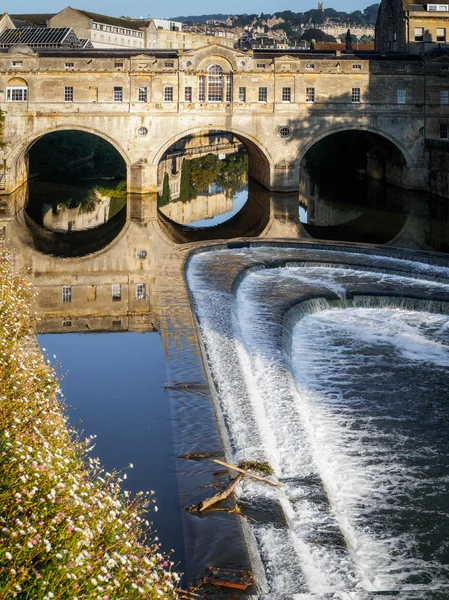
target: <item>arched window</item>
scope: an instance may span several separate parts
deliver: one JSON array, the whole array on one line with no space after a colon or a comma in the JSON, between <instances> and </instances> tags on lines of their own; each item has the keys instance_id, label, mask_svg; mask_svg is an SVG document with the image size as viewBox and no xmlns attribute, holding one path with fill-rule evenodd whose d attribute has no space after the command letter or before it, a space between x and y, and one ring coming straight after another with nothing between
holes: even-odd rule
<instances>
[{"instance_id":1,"label":"arched window","mask_svg":"<svg viewBox=\"0 0 449 600\"><path fill-rule=\"evenodd\" d=\"M223 102L223 70L221 66L217 65L212 65L208 71L208 102Z\"/></svg>"},{"instance_id":2,"label":"arched window","mask_svg":"<svg viewBox=\"0 0 449 600\"><path fill-rule=\"evenodd\" d=\"M7 84L6 91L6 102L26 102L28 99L28 84L24 79L20 78L11 78Z\"/></svg>"}]
</instances>

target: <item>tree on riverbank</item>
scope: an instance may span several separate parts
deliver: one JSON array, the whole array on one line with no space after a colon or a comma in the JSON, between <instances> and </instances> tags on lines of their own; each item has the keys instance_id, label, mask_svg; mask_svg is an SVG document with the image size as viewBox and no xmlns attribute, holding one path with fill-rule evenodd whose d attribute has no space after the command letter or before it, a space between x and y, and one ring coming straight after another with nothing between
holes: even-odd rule
<instances>
[{"instance_id":1,"label":"tree on riverbank","mask_svg":"<svg viewBox=\"0 0 449 600\"><path fill-rule=\"evenodd\" d=\"M162 555L145 515L153 502L151 496L141 493L134 497L121 490L120 484L127 476L114 473L105 473L97 460L89 456L92 438L81 441L77 433L69 429L61 402L58 397L59 389L55 374L35 347L34 329L35 321L30 312L32 293L30 284L13 273L11 257L0 247L0 347L0 565L0 600L23 598L49 600L53 598L79 599L98 598L111 600L124 598L175 599L174 589L178 576L170 571L171 563Z\"/></svg>"}]
</instances>

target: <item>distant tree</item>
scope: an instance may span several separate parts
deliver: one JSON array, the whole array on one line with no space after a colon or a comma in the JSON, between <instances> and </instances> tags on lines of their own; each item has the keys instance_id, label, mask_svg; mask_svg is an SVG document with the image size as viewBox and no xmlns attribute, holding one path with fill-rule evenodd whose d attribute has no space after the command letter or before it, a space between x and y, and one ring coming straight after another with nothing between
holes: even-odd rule
<instances>
[{"instance_id":1,"label":"distant tree","mask_svg":"<svg viewBox=\"0 0 449 600\"><path fill-rule=\"evenodd\" d=\"M310 41L313 39L318 42L336 42L336 37L329 35L318 29L311 28L306 30L305 30L301 39L308 41Z\"/></svg>"},{"instance_id":2,"label":"distant tree","mask_svg":"<svg viewBox=\"0 0 449 600\"><path fill-rule=\"evenodd\" d=\"M191 160L184 158L182 165L181 173L180 190L180 195L179 197L181 201L188 201L196 198L198 194L195 188L192 184L191 177Z\"/></svg>"},{"instance_id":3,"label":"distant tree","mask_svg":"<svg viewBox=\"0 0 449 600\"><path fill-rule=\"evenodd\" d=\"M379 6L379 4L372 4L364 9L363 12L363 16L368 26L374 26L376 22Z\"/></svg>"},{"instance_id":4,"label":"distant tree","mask_svg":"<svg viewBox=\"0 0 449 600\"><path fill-rule=\"evenodd\" d=\"M365 44L373 44L374 42L374 40L373 36L363 34L365 35L362 35L359 41L360 43Z\"/></svg>"},{"instance_id":5,"label":"distant tree","mask_svg":"<svg viewBox=\"0 0 449 600\"><path fill-rule=\"evenodd\" d=\"M338 36L340 41L343 43L347 42L346 41L346 37L347 33L343 33ZM355 34L351 34L351 40L353 44L357 43L358 41L358 39L356 35Z\"/></svg>"},{"instance_id":6,"label":"distant tree","mask_svg":"<svg viewBox=\"0 0 449 600\"><path fill-rule=\"evenodd\" d=\"M163 187L162 194L158 196L158 204L159 206L163 206L167 205L170 201L170 195L169 178L168 173L164 173Z\"/></svg>"},{"instance_id":7,"label":"distant tree","mask_svg":"<svg viewBox=\"0 0 449 600\"><path fill-rule=\"evenodd\" d=\"M338 20L340 17L340 13L334 9L332 8L328 8L324 9L324 14L330 19L334 20Z\"/></svg>"},{"instance_id":8,"label":"distant tree","mask_svg":"<svg viewBox=\"0 0 449 600\"><path fill-rule=\"evenodd\" d=\"M357 10L350 14L350 15L349 19L352 24L361 25L363 26L367 24L364 18L363 13L359 10Z\"/></svg>"},{"instance_id":9,"label":"distant tree","mask_svg":"<svg viewBox=\"0 0 449 600\"><path fill-rule=\"evenodd\" d=\"M316 9L312 9L304 13L304 18L305 22L309 22L313 24L324 24L326 20L325 14L321 11Z\"/></svg>"}]
</instances>

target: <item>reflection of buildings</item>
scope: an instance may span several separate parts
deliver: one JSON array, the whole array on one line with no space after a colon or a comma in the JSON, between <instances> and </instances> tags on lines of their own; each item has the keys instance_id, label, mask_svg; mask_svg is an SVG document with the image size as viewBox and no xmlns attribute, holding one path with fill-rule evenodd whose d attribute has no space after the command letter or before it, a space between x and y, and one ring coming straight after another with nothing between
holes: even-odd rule
<instances>
[{"instance_id":1,"label":"reflection of buildings","mask_svg":"<svg viewBox=\"0 0 449 600\"><path fill-rule=\"evenodd\" d=\"M160 207L161 212L171 219L179 223L188 223L204 219L208 219L218 215L233 211L233 198L228 198L222 190L218 186L212 185L207 194L198 196L197 198L184 202L183 201L171 202L164 206Z\"/></svg>"},{"instance_id":2,"label":"reflection of buildings","mask_svg":"<svg viewBox=\"0 0 449 600\"><path fill-rule=\"evenodd\" d=\"M87 212L87 209L81 205L72 208L68 208L59 204L54 208L50 206L46 205L47 210L43 215L43 226L49 230L60 231L79 231L97 227L107 222L109 218L110 202L110 198L106 196L102 196L95 204L92 211Z\"/></svg>"},{"instance_id":3,"label":"reflection of buildings","mask_svg":"<svg viewBox=\"0 0 449 600\"><path fill-rule=\"evenodd\" d=\"M197 158L211 154L217 155L221 158L239 152L244 146L234 134L227 132L220 132L211 131L206 133L201 133L190 136L186 136L171 146L169 150L164 155L158 165L158 193L162 194L165 174L167 174L169 184L171 201L179 198L182 166L185 159L190 159Z\"/></svg>"}]
</instances>

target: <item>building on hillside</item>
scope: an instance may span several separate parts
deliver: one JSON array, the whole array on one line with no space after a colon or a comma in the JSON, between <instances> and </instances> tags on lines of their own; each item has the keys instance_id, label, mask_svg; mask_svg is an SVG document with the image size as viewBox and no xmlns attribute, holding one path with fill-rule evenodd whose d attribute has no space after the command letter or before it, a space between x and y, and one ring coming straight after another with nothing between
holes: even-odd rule
<instances>
[{"instance_id":1,"label":"building on hillside","mask_svg":"<svg viewBox=\"0 0 449 600\"><path fill-rule=\"evenodd\" d=\"M3 30L0 34L0 48L9 48L21 44L26 45L33 49L44 48L69 48L73 49L90 48L94 48L88 40L80 40L72 28L44 28L40 27L32 28L29 27L25 28L15 28Z\"/></svg>"},{"instance_id":2,"label":"building on hillside","mask_svg":"<svg viewBox=\"0 0 449 600\"><path fill-rule=\"evenodd\" d=\"M145 32L145 47L151 49L195 49L216 42L216 37L220 38L220 44L232 48L237 41L236 35L225 35L221 32L217 35L218 32L208 33L196 30L190 31L183 29L182 23L157 19L152 19L140 23Z\"/></svg>"},{"instance_id":3,"label":"building on hillside","mask_svg":"<svg viewBox=\"0 0 449 600\"><path fill-rule=\"evenodd\" d=\"M408 0L382 0L379 9L376 25L375 44L376 50L404 52L414 54L420 54L439 47L448 47L449 19L449 0L444 1L438 0L422 4L413 3Z\"/></svg>"},{"instance_id":4,"label":"building on hillside","mask_svg":"<svg viewBox=\"0 0 449 600\"><path fill-rule=\"evenodd\" d=\"M130 48L145 49L145 33L140 24L131 19L111 17L68 7L52 17L48 20L48 28L56 28L71 27L75 32L79 39L85 39L90 40L94 48Z\"/></svg>"}]
</instances>

